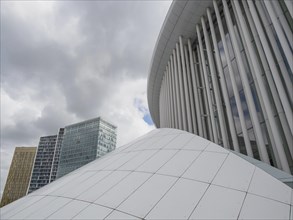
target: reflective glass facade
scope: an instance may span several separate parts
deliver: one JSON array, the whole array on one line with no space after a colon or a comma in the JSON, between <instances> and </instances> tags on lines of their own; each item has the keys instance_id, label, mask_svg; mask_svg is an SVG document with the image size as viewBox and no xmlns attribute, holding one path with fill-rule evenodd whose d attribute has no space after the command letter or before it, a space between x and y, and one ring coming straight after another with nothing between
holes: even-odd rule
<instances>
[{"instance_id":1,"label":"reflective glass facade","mask_svg":"<svg viewBox=\"0 0 293 220\"><path fill-rule=\"evenodd\" d=\"M289 173L293 173L293 137L293 116L292 112L293 78L293 41L291 1L251 1L207 0L205 1L174 1L169 11L158 39L154 54L148 82L148 98L151 115L157 127L166 127L182 129L199 135L225 147L258 159L285 171Z\"/></svg>"},{"instance_id":2,"label":"reflective glass facade","mask_svg":"<svg viewBox=\"0 0 293 220\"><path fill-rule=\"evenodd\" d=\"M40 139L34 164L29 187L28 192L29 193L42 187L50 183L50 178L52 167L54 156L57 137L57 135L53 135L49 136L41 137Z\"/></svg>"},{"instance_id":3,"label":"reflective glass facade","mask_svg":"<svg viewBox=\"0 0 293 220\"><path fill-rule=\"evenodd\" d=\"M78 168L115 149L116 145L116 127L105 121L99 117L97 118L71 125L65 127L64 136L60 157L59 165L57 173L57 178L58 178Z\"/></svg>"},{"instance_id":4,"label":"reflective glass facade","mask_svg":"<svg viewBox=\"0 0 293 220\"><path fill-rule=\"evenodd\" d=\"M50 176L50 178L49 182L51 182L55 180L57 175L57 173L59 162L60 154L63 140L64 132L64 128L60 128L57 137L55 148L53 160Z\"/></svg>"}]
</instances>

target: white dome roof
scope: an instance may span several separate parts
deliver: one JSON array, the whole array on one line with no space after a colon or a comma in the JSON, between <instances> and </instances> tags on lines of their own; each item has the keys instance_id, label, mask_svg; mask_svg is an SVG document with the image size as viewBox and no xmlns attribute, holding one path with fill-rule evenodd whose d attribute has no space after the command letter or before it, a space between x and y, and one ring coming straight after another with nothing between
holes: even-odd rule
<instances>
[{"instance_id":1,"label":"white dome roof","mask_svg":"<svg viewBox=\"0 0 293 220\"><path fill-rule=\"evenodd\" d=\"M1 219L138 219L142 218L147 219L288 219L293 218L293 192L291 188L249 162L217 145L200 137L186 132L173 129L157 129L127 145L123 146L108 154L38 190L6 206L1 209Z\"/></svg>"}]
</instances>

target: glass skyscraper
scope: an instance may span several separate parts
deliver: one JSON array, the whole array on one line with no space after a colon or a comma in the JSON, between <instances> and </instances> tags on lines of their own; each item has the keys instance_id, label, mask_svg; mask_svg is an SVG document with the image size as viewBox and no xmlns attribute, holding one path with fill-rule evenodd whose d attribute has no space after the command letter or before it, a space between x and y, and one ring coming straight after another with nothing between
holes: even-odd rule
<instances>
[{"instance_id":1,"label":"glass skyscraper","mask_svg":"<svg viewBox=\"0 0 293 220\"><path fill-rule=\"evenodd\" d=\"M57 137L57 135L50 135L52 136L48 136L40 137L40 139L34 164L29 187L28 192L29 193L42 187L46 185L50 182L50 178L51 172L54 156Z\"/></svg>"},{"instance_id":2,"label":"glass skyscraper","mask_svg":"<svg viewBox=\"0 0 293 220\"><path fill-rule=\"evenodd\" d=\"M60 155L63 139L64 132L64 128L60 128L58 134L56 141L56 143L54 153L52 166L50 176L49 182L51 182L55 180L56 178L59 162Z\"/></svg>"},{"instance_id":3,"label":"glass skyscraper","mask_svg":"<svg viewBox=\"0 0 293 220\"><path fill-rule=\"evenodd\" d=\"M112 125L99 117L71 125L65 127L63 143L62 145L59 164L57 174L57 178L58 178L98 158L111 151L115 149L116 143L116 127Z\"/></svg>"}]
</instances>

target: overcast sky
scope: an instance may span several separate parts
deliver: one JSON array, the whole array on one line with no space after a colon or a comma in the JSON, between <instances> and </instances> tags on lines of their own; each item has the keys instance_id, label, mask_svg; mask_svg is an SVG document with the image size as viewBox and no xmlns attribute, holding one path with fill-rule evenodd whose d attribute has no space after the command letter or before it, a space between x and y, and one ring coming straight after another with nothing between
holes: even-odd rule
<instances>
[{"instance_id":1,"label":"overcast sky","mask_svg":"<svg viewBox=\"0 0 293 220\"><path fill-rule=\"evenodd\" d=\"M1 193L3 190L15 146L37 146L40 136L56 134L60 127L84 120L100 116L118 126L118 146L122 145L154 128L149 116L146 94L147 77L153 51L159 32L171 2L166 1L42 1L1 1Z\"/></svg>"}]
</instances>

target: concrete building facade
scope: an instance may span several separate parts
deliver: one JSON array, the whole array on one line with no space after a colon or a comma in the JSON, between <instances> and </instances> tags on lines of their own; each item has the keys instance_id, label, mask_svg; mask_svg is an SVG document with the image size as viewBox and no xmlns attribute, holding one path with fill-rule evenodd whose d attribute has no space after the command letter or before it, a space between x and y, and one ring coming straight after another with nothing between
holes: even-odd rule
<instances>
[{"instance_id":1,"label":"concrete building facade","mask_svg":"<svg viewBox=\"0 0 293 220\"><path fill-rule=\"evenodd\" d=\"M293 96L293 62L292 1L283 0L277 1L258 0L254 1L204 0L206 1L173 1L160 33L154 52L148 80L148 101L151 115L155 124L159 128L167 127L181 129L198 135L224 147L257 159L290 173L293 171L293 144L292 140L293 128L292 106Z\"/></svg>"}]
</instances>

